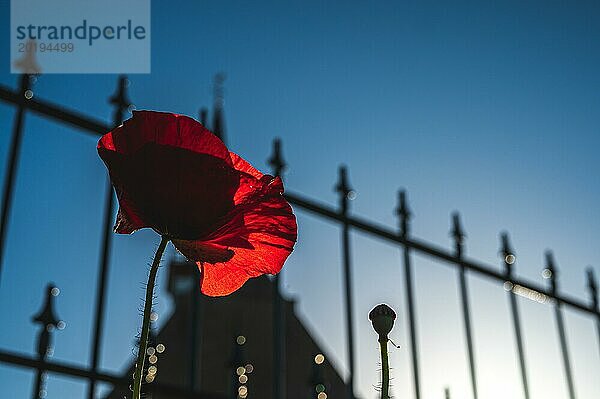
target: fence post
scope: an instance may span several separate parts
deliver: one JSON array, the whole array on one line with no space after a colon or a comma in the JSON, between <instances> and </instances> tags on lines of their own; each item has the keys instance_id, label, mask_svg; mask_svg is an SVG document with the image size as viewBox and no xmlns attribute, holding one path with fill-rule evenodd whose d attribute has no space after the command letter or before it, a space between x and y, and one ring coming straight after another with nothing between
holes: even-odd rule
<instances>
[{"instance_id":1,"label":"fence post","mask_svg":"<svg viewBox=\"0 0 600 399\"><path fill-rule=\"evenodd\" d=\"M340 166L339 171L339 180L334 190L339 194L339 214L343 217L342 232L342 258L344 275L345 299L347 330L347 348L349 371L347 386L347 399L354 399L354 382L355 372L354 349L353 320L352 276L351 271L351 258L349 231L349 225L347 219L349 207L349 201L353 193L353 191L349 185L347 175L347 170L345 166Z\"/></svg>"},{"instance_id":2,"label":"fence post","mask_svg":"<svg viewBox=\"0 0 600 399\"><path fill-rule=\"evenodd\" d=\"M286 380L287 376L286 367L286 348L285 344L286 340L285 315L281 290L281 273L274 275L273 284L273 341L274 345L273 352L273 399L284 399L287 395ZM281 140L276 138L273 142L273 153L268 162L272 168L274 176L280 177L286 166L281 153Z\"/></svg>"},{"instance_id":3,"label":"fence post","mask_svg":"<svg viewBox=\"0 0 600 399\"><path fill-rule=\"evenodd\" d=\"M590 294L593 309L597 312L596 317L596 327L598 336L599 346L600 350L600 305L598 294L598 288L597 286L593 268L591 266L587 268L588 287Z\"/></svg>"},{"instance_id":4,"label":"fence post","mask_svg":"<svg viewBox=\"0 0 600 399\"><path fill-rule=\"evenodd\" d=\"M451 235L454 239L455 243L455 256L459 261L459 281L466 337L469 362L471 382L474 399L478 398L476 375L471 323L469 302L467 281L466 278L466 270L464 266L460 261L463 256L463 244L466 236L462 228L458 212L455 212L452 216L453 227L452 228Z\"/></svg>"},{"instance_id":5,"label":"fence post","mask_svg":"<svg viewBox=\"0 0 600 399\"><path fill-rule=\"evenodd\" d=\"M34 388L32 394L32 399L41 399L46 396L43 388L45 376L43 365L51 350L52 340L52 332L57 328L62 328L63 322L59 320L54 311L54 298L60 293L59 289L51 284L48 284L46 288L46 296L44 304L40 312L33 316L32 321L40 325L37 341L37 355L41 365L37 370Z\"/></svg>"},{"instance_id":6,"label":"fence post","mask_svg":"<svg viewBox=\"0 0 600 399\"><path fill-rule=\"evenodd\" d=\"M546 268L543 273L544 277L549 278L551 286L551 293L555 300L555 315L559 337L565 375L570 399L576 399L575 393L567 341L562 312L562 305L560 299L557 298L558 292L557 271L554 260L553 255L551 251L547 251L545 255L546 257Z\"/></svg>"},{"instance_id":7,"label":"fence post","mask_svg":"<svg viewBox=\"0 0 600 399\"><path fill-rule=\"evenodd\" d=\"M410 254L410 249L407 245L403 245L403 256L405 277L404 275L409 326L411 345L411 355L415 397L416 399L420 399L420 384L418 360L419 358L417 337L416 314L413 285L412 268ZM396 212L400 219L400 237L404 239L408 239L410 228L410 220L412 215L410 211L406 197L406 192L402 189L399 193L399 203Z\"/></svg>"},{"instance_id":8,"label":"fence post","mask_svg":"<svg viewBox=\"0 0 600 399\"><path fill-rule=\"evenodd\" d=\"M4 256L6 237L12 202L15 179L19 158L22 140L25 111L25 107L21 102L18 107L14 122L8 159L6 173L4 180L2 203L2 209L0 219L0 283L1 278ZM20 76L19 94L29 100L33 95L30 89L33 76L26 74Z\"/></svg>"},{"instance_id":9,"label":"fence post","mask_svg":"<svg viewBox=\"0 0 600 399\"><path fill-rule=\"evenodd\" d=\"M513 283L511 282L513 277L513 268L516 258L513 250L510 245L508 233L501 233L501 248L500 253L503 259L504 266L507 282L505 283L505 287L508 292L509 297L517 347L517 352L519 360L520 369L524 395L525 399L529 399L529 391L526 367L524 349L521 331L520 317L517 299L516 295L513 291Z\"/></svg>"},{"instance_id":10,"label":"fence post","mask_svg":"<svg viewBox=\"0 0 600 399\"><path fill-rule=\"evenodd\" d=\"M105 211L103 223L103 228L98 280L96 291L96 302L92 346L92 353L91 368L94 373L98 368L104 322L105 295L108 276L112 238L112 230L115 204L114 203L113 189L110 180L107 177L105 204ZM109 100L110 104L114 105L115 109L113 113L113 127L121 124L125 112L130 105L127 93L128 79L124 76L120 76L117 91ZM95 390L96 380L91 378L88 393L88 398L93 399L95 395Z\"/></svg>"}]
</instances>

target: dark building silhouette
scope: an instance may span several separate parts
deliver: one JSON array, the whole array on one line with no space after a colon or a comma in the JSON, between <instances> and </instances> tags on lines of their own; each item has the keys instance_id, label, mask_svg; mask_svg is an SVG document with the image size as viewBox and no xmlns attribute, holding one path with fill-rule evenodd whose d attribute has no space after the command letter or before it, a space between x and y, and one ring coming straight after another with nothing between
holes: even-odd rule
<instances>
[{"instance_id":1,"label":"dark building silhouette","mask_svg":"<svg viewBox=\"0 0 600 399\"><path fill-rule=\"evenodd\" d=\"M199 291L199 272L195 264L182 260L174 260L168 267L168 291L174 301L174 310L171 316L155 334L150 345L154 363L147 362L146 370L155 365L156 373L152 369L150 381L167 384L204 393L197 397L247 398L273 399L273 305L274 293L272 280L265 276L249 280L240 290L227 297L213 298L201 295ZM283 300L285 335L285 375L286 399L331 398L344 398L346 390L343 380L328 360L326 353L315 341L295 314L293 301ZM106 399L121 399L130 392L114 390ZM169 399L171 397L156 393L152 399ZM133 365L126 374L133 375Z\"/></svg>"},{"instance_id":2,"label":"dark building silhouette","mask_svg":"<svg viewBox=\"0 0 600 399\"><path fill-rule=\"evenodd\" d=\"M209 111L207 107L202 107L199 112L199 119L200 123L212 132L226 144L225 120L224 115L224 89L223 84L226 76L222 73L219 73L214 76L213 83L213 104L212 125L209 121Z\"/></svg>"},{"instance_id":3,"label":"dark building silhouette","mask_svg":"<svg viewBox=\"0 0 600 399\"><path fill-rule=\"evenodd\" d=\"M214 98L213 115L212 132L224 142L226 143L225 126L224 109L223 111L224 103L224 90L223 85L225 78L225 74L221 73L215 74L214 81L213 94Z\"/></svg>"}]
</instances>

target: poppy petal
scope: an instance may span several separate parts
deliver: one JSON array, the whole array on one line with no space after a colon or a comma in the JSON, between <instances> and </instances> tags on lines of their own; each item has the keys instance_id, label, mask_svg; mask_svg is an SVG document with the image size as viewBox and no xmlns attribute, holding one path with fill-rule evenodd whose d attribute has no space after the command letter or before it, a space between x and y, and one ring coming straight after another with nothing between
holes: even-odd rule
<instances>
[{"instance_id":1,"label":"poppy petal","mask_svg":"<svg viewBox=\"0 0 600 399\"><path fill-rule=\"evenodd\" d=\"M230 157L232 161L234 168L239 171L249 175L259 180L265 175L259 171L255 168L249 163L238 155L236 153L230 152Z\"/></svg>"},{"instance_id":2,"label":"poppy petal","mask_svg":"<svg viewBox=\"0 0 600 399\"><path fill-rule=\"evenodd\" d=\"M188 240L181 240L173 239L172 241L177 250L188 259L196 260L201 259L205 262L214 263L229 261L233 256L234 252L226 246L214 244L205 244L205 243Z\"/></svg>"},{"instance_id":3,"label":"poppy petal","mask_svg":"<svg viewBox=\"0 0 600 399\"><path fill-rule=\"evenodd\" d=\"M209 235L201 240L183 242L175 242L176 247L189 258L203 263L202 293L213 296L227 295L238 282L242 284L246 279L264 274L277 274L292 251L297 237L297 227L295 217L290 206L281 194L282 186L280 179L266 176L259 180L247 175L241 179L240 189L246 193L229 213L224 217L225 223ZM229 249L231 257L225 261L192 257L215 252L218 248L223 252L225 248ZM208 251L209 246L213 251Z\"/></svg>"},{"instance_id":4,"label":"poppy petal","mask_svg":"<svg viewBox=\"0 0 600 399\"><path fill-rule=\"evenodd\" d=\"M196 153L210 155L224 160L227 164L232 165L232 161L227 148L221 140L207 129L200 123L192 118L182 115L170 113L151 111L133 111L133 117L127 120L121 125L103 136L98 143L98 148L118 152L124 154L130 154L134 153L149 143L186 149Z\"/></svg>"},{"instance_id":5,"label":"poppy petal","mask_svg":"<svg viewBox=\"0 0 600 399\"><path fill-rule=\"evenodd\" d=\"M162 234L185 239L196 238L207 234L215 223L234 206L234 196L239 186L239 174L233 169L231 157L222 142L200 124L190 118L161 113L147 112L135 112L133 118L102 138L98 146L99 154L107 166L119 200L120 209L115 231L119 233L130 233L142 227L152 227ZM153 130L156 134L155 140L149 140Z\"/></svg>"},{"instance_id":6,"label":"poppy petal","mask_svg":"<svg viewBox=\"0 0 600 399\"><path fill-rule=\"evenodd\" d=\"M121 234L130 234L142 228L151 227L144 222L143 218L138 215L134 213L134 208L128 205L129 203L120 201L120 203L126 205L120 205L117 215L114 228L114 232Z\"/></svg>"},{"instance_id":7,"label":"poppy petal","mask_svg":"<svg viewBox=\"0 0 600 399\"><path fill-rule=\"evenodd\" d=\"M251 277L243 268L232 266L234 265L219 263L210 265L202 262L196 262L201 272L200 284L202 293L206 295L214 297L227 295L236 291Z\"/></svg>"}]
</instances>

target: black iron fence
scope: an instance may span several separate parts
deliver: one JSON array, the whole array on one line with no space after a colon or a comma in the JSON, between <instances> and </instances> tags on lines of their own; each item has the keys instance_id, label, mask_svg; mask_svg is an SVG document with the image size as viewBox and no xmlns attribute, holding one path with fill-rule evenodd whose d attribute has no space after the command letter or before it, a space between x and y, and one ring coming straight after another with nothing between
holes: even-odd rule
<instances>
[{"instance_id":1,"label":"black iron fence","mask_svg":"<svg viewBox=\"0 0 600 399\"><path fill-rule=\"evenodd\" d=\"M588 302L560 293L558 286L558 271L551 252L547 252L544 276L549 279L549 287L517 278L513 270L515 256L506 233L501 235L500 251L504 265L504 272L499 272L492 266L464 256L465 235L457 212L453 215L451 232L454 242L454 250L450 251L410 235L411 214L405 191L399 193L397 212L399 227L395 229L379 225L365 219L350 215L349 200L353 194L345 167L340 167L336 190L339 195L339 206L335 208L290 191L285 196L297 209L310 213L340 226L346 323L348 368L347 399L354 399L355 355L353 312L351 231L355 230L401 247L404 270L404 288L410 337L410 353L414 383L414 398L421 399L421 381L419 373L419 343L417 339L416 309L411 254L416 253L455 267L457 271L473 399L478 399L477 369L473 345L473 325L470 314L469 282L468 275L473 274L498 283L508 292L524 398L529 399L528 372L524 351L517 294L551 302L554 309L569 399L575 399L575 391L563 317L564 306L594 318L600 345L600 309L597 286L591 268L587 274L590 299ZM35 319L41 326L38 341L37 358L0 349L0 362L37 371L37 376L33 390L33 398L40 397L42 375L51 373L89 380L88 398L94 398L97 382L105 382L117 387L127 387L131 381L119 376L98 371L106 303L105 299L115 204L111 185L107 179L102 241L98 272L90 366L83 368L47 359L46 354L51 341L53 328L61 326L53 311L52 299L56 292L55 287L48 286L45 306ZM17 91L0 85L0 100L17 107L5 173L0 224L0 283L4 264L5 245L23 133L23 121L28 111L57 122L71 126L85 133L98 136L110 130L111 126L86 115L34 97L31 89L32 75L22 75ZM275 365L281 365L285 360L282 343L285 339L281 321L280 283L276 277L275 291L274 354ZM114 108L112 126L120 124L129 105L126 77L119 77L116 93L108 99ZM165 393L177 398L219 398L217 395L157 383L148 385L147 391ZM281 153L281 143L276 139L269 162L275 175L280 175L285 166ZM283 399L285 390L282 385L281 367L276 366L273 381L274 398Z\"/></svg>"}]
</instances>

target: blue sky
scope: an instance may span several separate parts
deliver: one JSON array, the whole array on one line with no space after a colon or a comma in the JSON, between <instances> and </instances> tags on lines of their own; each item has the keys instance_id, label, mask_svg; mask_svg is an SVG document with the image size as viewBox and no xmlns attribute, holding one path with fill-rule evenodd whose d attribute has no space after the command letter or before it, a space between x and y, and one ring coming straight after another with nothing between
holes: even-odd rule
<instances>
[{"instance_id":1,"label":"blue sky","mask_svg":"<svg viewBox=\"0 0 600 399\"><path fill-rule=\"evenodd\" d=\"M600 7L594 1L564 2L339 2L155 2L152 8L152 74L131 76L130 96L138 109L156 109L196 116L200 106L212 104L211 77L220 70L227 74L225 107L229 147L265 171L273 137L281 136L288 165L286 188L334 204L338 164L348 164L351 182L358 194L351 207L354 213L393 227L397 188L406 187L414 214L413 234L441 245L450 245L448 234L451 211L460 210L468 236L467 255L500 266L498 232L508 229L517 253L517 274L539 282L544 249L553 248L561 273L561 290L586 299L584 268L591 264L600 276L600 250L597 244L600 194L598 171L600 84ZM68 326L57 335L54 359L87 365L106 171L95 150L96 139L29 114L27 118L0 293L0 311L7 318L0 332L0 347L32 354L35 331L28 318L38 310L46 281L54 281L62 290L57 310ZM408 398L412 391L407 350L408 339L399 249L357 233L353 236L359 395L375 399L378 378L376 340L367 320L368 311L379 302L391 303L400 316L391 337L404 348L391 351L394 396ZM298 210L300 239L284 273L287 293L298 301L299 314L327 349L339 370L345 372L345 343L338 229ZM414 256L424 398L442 397L444 386L450 386L454 397L470 396L455 273L450 267ZM101 367L119 371L131 356L131 345L139 324L137 313L148 261L158 240L154 233L146 231L114 239L108 298L109 311ZM521 397L507 297L501 286L474 278L470 280L481 398ZM551 306L520 300L533 398L563 399L566 394ZM115 75L46 75L34 86L35 95L108 121L112 111L106 100L117 84ZM588 398L600 395L598 345L592 319L567 311L568 335L579 398ZM9 397L29 396L31 373L0 366L0 383ZM67 379L50 379L48 398L81 398L86 385ZM5 166L14 108L0 103L0 164ZM0 0L1 52L8 55L9 1ZM0 65L0 82L15 88L17 84L6 57ZM163 319L167 319L171 304L162 288L158 306Z\"/></svg>"}]
</instances>

